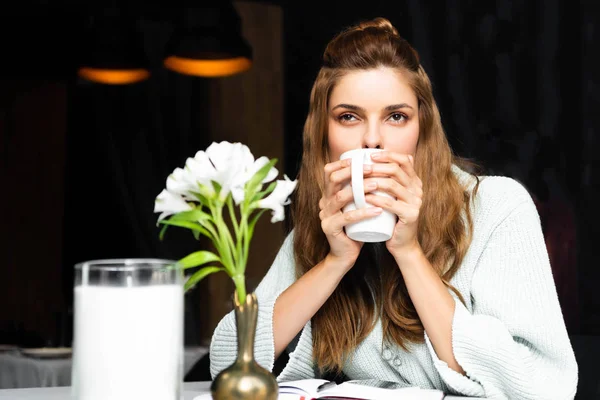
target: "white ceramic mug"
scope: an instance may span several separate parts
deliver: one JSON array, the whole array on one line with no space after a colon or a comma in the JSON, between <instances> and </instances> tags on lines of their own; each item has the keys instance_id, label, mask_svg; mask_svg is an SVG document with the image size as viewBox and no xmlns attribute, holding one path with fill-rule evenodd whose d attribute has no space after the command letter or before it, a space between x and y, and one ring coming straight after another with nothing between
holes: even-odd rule
<instances>
[{"instance_id":1,"label":"white ceramic mug","mask_svg":"<svg viewBox=\"0 0 600 400\"><path fill-rule=\"evenodd\" d=\"M345 228L346 235L355 241L366 242L383 242L388 240L392 237L395 226L397 222L397 216L389 211L383 210L381 214L372 217L368 219L349 224ZM383 150L380 149L355 149L345 152L340 156L340 160L347 159L352 159L351 166L352 175L351 184L354 201L349 203L344 207L343 212L347 212L353 210L373 206L366 202L364 188L364 164L374 164L370 155ZM374 191L373 194L393 198L392 196L387 193L380 191Z\"/></svg>"}]
</instances>

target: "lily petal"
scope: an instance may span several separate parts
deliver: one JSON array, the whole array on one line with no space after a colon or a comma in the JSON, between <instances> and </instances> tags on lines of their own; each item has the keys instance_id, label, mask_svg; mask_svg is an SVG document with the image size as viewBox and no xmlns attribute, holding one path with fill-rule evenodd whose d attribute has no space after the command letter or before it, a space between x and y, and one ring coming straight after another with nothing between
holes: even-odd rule
<instances>
[{"instance_id":1,"label":"lily petal","mask_svg":"<svg viewBox=\"0 0 600 400\"><path fill-rule=\"evenodd\" d=\"M184 199L191 201L198 201L193 193L198 192L198 188L194 181L193 176L190 171L180 168L176 168L171 175L167 178L166 187L169 192L183 196Z\"/></svg>"},{"instance_id":2,"label":"lily petal","mask_svg":"<svg viewBox=\"0 0 600 400\"><path fill-rule=\"evenodd\" d=\"M262 156L254 162L248 171L248 180L252 178L258 171L270 161L270 159L264 156ZM279 174L278 170L273 166L269 171L266 177L263 179L262 183L266 183L270 182L276 178Z\"/></svg>"},{"instance_id":3,"label":"lily petal","mask_svg":"<svg viewBox=\"0 0 600 400\"><path fill-rule=\"evenodd\" d=\"M200 151L196 153L194 158L187 158L185 169L189 173L185 175L191 185L194 187L194 191L198 191L205 195L210 196L214 195L215 192L211 181L218 181L218 174L216 170L205 152Z\"/></svg>"},{"instance_id":4,"label":"lily petal","mask_svg":"<svg viewBox=\"0 0 600 400\"><path fill-rule=\"evenodd\" d=\"M154 212L162 212L159 217L157 222L159 222L166 217L173 214L184 211L188 211L193 209L182 197L176 194L172 193L165 189L156 197L155 201Z\"/></svg>"},{"instance_id":5,"label":"lily petal","mask_svg":"<svg viewBox=\"0 0 600 400\"><path fill-rule=\"evenodd\" d=\"M297 180L292 181L284 174L284 180L277 180L277 185L271 194L257 203L260 208L270 209L273 210L271 222L274 223L284 220L284 206L289 204L291 202L288 198L295 188L297 184Z\"/></svg>"},{"instance_id":6,"label":"lily petal","mask_svg":"<svg viewBox=\"0 0 600 400\"><path fill-rule=\"evenodd\" d=\"M220 196L223 201L235 185L240 176L244 174L244 172L254 161L254 157L247 146L240 143L231 143L224 141L219 143L213 143L207 148L206 153L213 165L216 172L216 176L213 180L219 183L221 187ZM240 196L237 189L235 197L239 200Z\"/></svg>"},{"instance_id":7,"label":"lily petal","mask_svg":"<svg viewBox=\"0 0 600 400\"><path fill-rule=\"evenodd\" d=\"M245 171L237 176L231 188L231 192L236 205L238 205L245 199L245 185L260 169L270 161L270 159L263 156L248 165ZM275 167L272 167L265 178L263 179L262 183L267 183L276 178L279 172Z\"/></svg>"}]
</instances>

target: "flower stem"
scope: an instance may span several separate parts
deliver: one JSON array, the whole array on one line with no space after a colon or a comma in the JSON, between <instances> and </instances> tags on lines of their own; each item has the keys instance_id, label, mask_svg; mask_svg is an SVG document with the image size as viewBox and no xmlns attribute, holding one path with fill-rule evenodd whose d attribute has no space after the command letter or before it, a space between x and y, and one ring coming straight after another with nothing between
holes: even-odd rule
<instances>
[{"instance_id":1,"label":"flower stem","mask_svg":"<svg viewBox=\"0 0 600 400\"><path fill-rule=\"evenodd\" d=\"M232 196L228 196L227 201L227 205L229 210L230 218L236 234L236 237L239 237L239 226L233 205L233 201Z\"/></svg>"},{"instance_id":2,"label":"flower stem","mask_svg":"<svg viewBox=\"0 0 600 400\"><path fill-rule=\"evenodd\" d=\"M229 233L228 229L223 220L222 213L223 204L218 201L209 201L208 207L210 209L213 222L217 230L217 234L214 243L217 248L222 263L228 273L229 276L232 277L237 274L237 270L234 259L232 258L231 249L228 243L226 234Z\"/></svg>"},{"instance_id":3,"label":"flower stem","mask_svg":"<svg viewBox=\"0 0 600 400\"><path fill-rule=\"evenodd\" d=\"M238 223L236 214L233 207L233 203L232 196L229 196L227 202L230 214L230 218L235 229L236 244L235 242L236 247L235 251L237 255L237 261L242 260L242 244L241 244L243 236L243 230L241 230L242 224L244 217L244 211L243 207L244 203L242 203L240 215L241 221Z\"/></svg>"},{"instance_id":4,"label":"flower stem","mask_svg":"<svg viewBox=\"0 0 600 400\"><path fill-rule=\"evenodd\" d=\"M238 296L238 300L240 304L244 304L246 299L246 293L245 278L243 274L238 274L240 275L235 275L232 277L236 288L236 292Z\"/></svg>"},{"instance_id":5,"label":"flower stem","mask_svg":"<svg viewBox=\"0 0 600 400\"><path fill-rule=\"evenodd\" d=\"M217 221L220 233L221 238L223 242L224 248L227 254L227 257L230 261L234 271L234 274L239 274L238 268L239 269L237 257L234 250L235 248L231 234L224 220L222 213L224 203L219 201L217 207Z\"/></svg>"},{"instance_id":6,"label":"flower stem","mask_svg":"<svg viewBox=\"0 0 600 400\"><path fill-rule=\"evenodd\" d=\"M243 246L243 253L241 256L243 265L246 266L247 262L249 249L249 245L251 240L250 233L248 229L247 217L246 217L243 224L244 224L244 229Z\"/></svg>"},{"instance_id":7,"label":"flower stem","mask_svg":"<svg viewBox=\"0 0 600 400\"><path fill-rule=\"evenodd\" d=\"M238 239L238 256L242 267L240 273L245 275L245 269L247 265L247 257L243 257L246 251L246 243L250 240L249 236L247 219L248 218L247 211L247 203L248 202L244 201L241 206L242 207L240 225L240 236Z\"/></svg>"}]
</instances>

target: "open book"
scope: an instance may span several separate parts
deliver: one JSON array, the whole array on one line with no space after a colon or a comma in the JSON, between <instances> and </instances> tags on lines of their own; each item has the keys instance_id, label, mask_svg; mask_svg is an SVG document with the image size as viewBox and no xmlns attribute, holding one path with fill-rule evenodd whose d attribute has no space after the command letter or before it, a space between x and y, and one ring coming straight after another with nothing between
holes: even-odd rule
<instances>
[{"instance_id":1,"label":"open book","mask_svg":"<svg viewBox=\"0 0 600 400\"><path fill-rule=\"evenodd\" d=\"M349 381L338 385L333 382L320 379L306 379L297 381L283 382L279 383L279 400L319 400L332 399L341 400L341 399L352 400L440 400L444 398L444 393L438 390L422 389L415 387L409 387L400 383L381 381L373 379L361 381Z\"/></svg>"}]
</instances>

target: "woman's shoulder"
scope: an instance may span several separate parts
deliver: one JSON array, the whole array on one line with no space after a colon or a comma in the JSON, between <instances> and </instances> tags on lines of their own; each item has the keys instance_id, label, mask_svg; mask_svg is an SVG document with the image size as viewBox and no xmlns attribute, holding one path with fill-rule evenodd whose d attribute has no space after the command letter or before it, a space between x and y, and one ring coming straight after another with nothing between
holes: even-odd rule
<instances>
[{"instance_id":1,"label":"woman's shoulder","mask_svg":"<svg viewBox=\"0 0 600 400\"><path fill-rule=\"evenodd\" d=\"M532 202L532 198L530 194L523 184L512 178L505 176L479 176L480 182L476 196L486 199L491 199L501 201L506 201L510 203Z\"/></svg>"},{"instance_id":2,"label":"woman's shoulder","mask_svg":"<svg viewBox=\"0 0 600 400\"><path fill-rule=\"evenodd\" d=\"M518 181L510 177L505 176L487 175L474 175L461 169L457 166L453 166L453 171L457 177L462 186L471 193L474 207L478 210L484 210L494 212L500 212L503 210L507 212L511 211L523 203L528 203L535 207L532 197L526 187Z\"/></svg>"},{"instance_id":3,"label":"woman's shoulder","mask_svg":"<svg viewBox=\"0 0 600 400\"><path fill-rule=\"evenodd\" d=\"M288 264L293 263L294 257L294 230L292 229L285 234L285 237L282 242L276 257L276 261L284 261Z\"/></svg>"}]
</instances>

